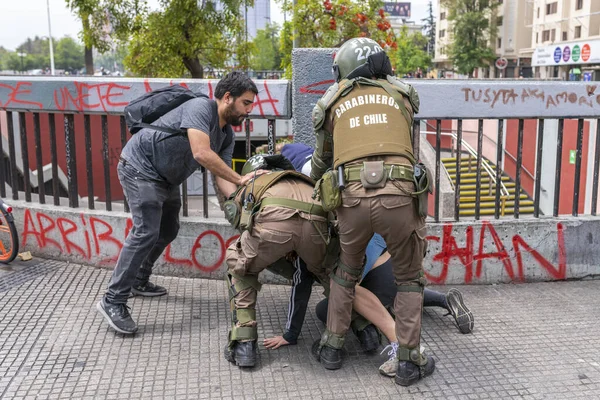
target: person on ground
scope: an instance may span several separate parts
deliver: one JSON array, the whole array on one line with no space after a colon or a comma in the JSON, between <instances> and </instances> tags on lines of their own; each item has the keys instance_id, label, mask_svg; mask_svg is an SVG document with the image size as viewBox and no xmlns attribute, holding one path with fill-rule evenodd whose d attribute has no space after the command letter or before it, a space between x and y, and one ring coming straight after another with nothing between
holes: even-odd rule
<instances>
[{"instance_id":1,"label":"person on ground","mask_svg":"<svg viewBox=\"0 0 600 400\"><path fill-rule=\"evenodd\" d=\"M226 250L227 278L232 316L232 324L224 354L227 360L241 367L253 367L257 360L258 327L255 310L258 291L261 286L257 278L261 272L283 258L294 259L300 256L305 262L306 269L327 289L329 271L327 257L329 239L328 215L312 197L314 182L308 177L296 172L288 160L281 156L259 156L250 157L243 167L242 173L247 174L259 169L270 170L272 172L257 177L239 188L224 205L225 215L232 226L242 231L241 236ZM381 314L385 314L386 310L372 293L360 290L357 294L355 303L358 313L376 309Z\"/></svg>"},{"instance_id":2,"label":"person on ground","mask_svg":"<svg viewBox=\"0 0 600 400\"><path fill-rule=\"evenodd\" d=\"M292 285L284 334L264 339L264 346L269 349L275 349L287 345L295 345L301 330L315 278L307 269L303 261L299 258L290 273ZM365 264L359 285L376 295L386 309L392 310L397 289L394 283L393 269L387 248L381 235L375 234L367 246ZM424 288L424 307L437 307L445 309L453 318L460 332L464 334L472 332L474 324L473 314L465 304L461 291L452 288L447 294ZM300 143L282 145L276 149L291 161L297 171L310 175L311 162L313 147ZM388 351L389 359L378 369L382 374L394 377L397 365L396 353L395 328L392 316L388 314L380 323L382 331L390 343L383 351ZM364 351L372 351L379 346L379 336L374 325L368 319L366 326L360 318L354 318L350 324ZM325 324L327 317L328 300L325 299L318 303L315 310L318 318Z\"/></svg>"}]
</instances>

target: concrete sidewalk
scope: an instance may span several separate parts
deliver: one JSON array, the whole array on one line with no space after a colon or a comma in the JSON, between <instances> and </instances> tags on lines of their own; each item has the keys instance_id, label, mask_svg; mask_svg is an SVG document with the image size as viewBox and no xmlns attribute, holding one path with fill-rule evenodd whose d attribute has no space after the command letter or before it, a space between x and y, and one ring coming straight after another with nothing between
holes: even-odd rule
<instances>
[{"instance_id":1,"label":"concrete sidewalk","mask_svg":"<svg viewBox=\"0 0 600 400\"><path fill-rule=\"evenodd\" d=\"M168 297L151 299L135 298L130 302L133 315L141 328L134 337L125 337L110 330L94 308L109 279L111 271L60 262L35 259L0 267L0 398L12 399L25 398L58 399L84 398L249 399L357 399L374 398L437 399L523 398L527 399L600 398L600 281L593 281L460 287L475 316L475 331L469 335L461 335L441 309L425 309L423 343L437 360L437 369L434 375L409 388L398 387L391 379L379 375L377 369L384 356L363 354L353 334L348 335L344 367L337 371L326 371L310 357L310 346L324 328L314 315L314 306L322 297L319 289L313 297L299 344L268 352L261 344L259 366L250 370L241 370L225 361L222 355L229 327L229 314L224 281L157 276L156 281L169 289ZM258 299L259 338L281 333L285 324L289 286L265 285Z\"/></svg>"}]
</instances>

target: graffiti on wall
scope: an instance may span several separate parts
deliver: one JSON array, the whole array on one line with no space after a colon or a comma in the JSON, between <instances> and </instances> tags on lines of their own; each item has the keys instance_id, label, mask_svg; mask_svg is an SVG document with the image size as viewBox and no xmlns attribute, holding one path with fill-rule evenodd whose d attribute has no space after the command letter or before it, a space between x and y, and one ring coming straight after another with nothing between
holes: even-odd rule
<instances>
[{"instance_id":1,"label":"graffiti on wall","mask_svg":"<svg viewBox=\"0 0 600 400\"><path fill-rule=\"evenodd\" d=\"M451 268L464 270L464 278L460 281L469 284L485 275L485 267L498 268L498 263L508 279L515 282L524 281L527 274L525 267L536 268L545 276L554 280L567 279L567 257L565 249L564 228L563 224L557 222L556 239L558 254L556 266L533 247L519 234L515 234L508 240L503 241L492 223L484 220L477 234L472 226L468 226L459 235L452 224L444 224L441 236L427 236L430 252L428 256L431 266L427 268L426 277L432 284L445 284ZM125 238L132 228L132 220L128 219L123 232L115 230L112 225L100 216L83 214L69 218L51 216L42 212L31 211L27 209L24 213L21 241L23 247L28 245L51 251L55 249L59 252L99 265L113 266L123 246ZM225 259L226 250L240 235L234 235L226 239L218 232L213 230L205 230L186 245L182 245L177 238L173 246L169 245L162 256L164 262L173 265L194 268L206 273L217 271ZM465 243L461 247L458 243Z\"/></svg>"},{"instance_id":2,"label":"graffiti on wall","mask_svg":"<svg viewBox=\"0 0 600 400\"><path fill-rule=\"evenodd\" d=\"M561 91L557 93L548 93L542 89L522 88L524 89L506 88L489 88L475 89L468 87L462 88L465 103L480 103L489 104L490 108L494 108L497 104L508 105L522 105L533 102L541 103L547 109L556 108L566 104L585 106L592 108L596 105L600 105L600 94L596 95L596 85L586 85L586 95L579 94L575 91Z\"/></svg>"},{"instance_id":3,"label":"graffiti on wall","mask_svg":"<svg viewBox=\"0 0 600 400\"><path fill-rule=\"evenodd\" d=\"M160 86L152 87L150 82L147 78L143 84L143 92L139 93L139 88L133 86L125 81L121 83L108 81L94 82L72 81L56 87L52 86L51 92L49 92L49 84L36 86L30 81L18 81L13 84L0 82L0 108L52 109L55 107L59 111L98 112L113 112L118 111L139 95L149 92ZM258 87L259 92L256 96L254 105L255 109L254 115L279 117L283 111L278 108L281 103L279 99L272 95L272 88L267 80L260 81L255 81ZM206 93L210 98L214 98L213 83L209 81ZM178 84L189 89L187 83L170 81L170 85ZM43 103L39 101L47 98L50 93L52 97ZM52 106L44 107L45 102L49 104L51 99Z\"/></svg>"},{"instance_id":4,"label":"graffiti on wall","mask_svg":"<svg viewBox=\"0 0 600 400\"><path fill-rule=\"evenodd\" d=\"M117 233L111 224L99 216L80 214L78 218L53 217L42 212L37 212L26 209L24 213L23 226L20 230L22 247L32 245L42 249L48 249L53 248L62 253L68 254L99 265L111 265L115 263L122 248L126 237L133 227L132 219L128 218L125 229L122 235ZM230 244L237 239L239 235L234 235L226 240L217 232L213 230L206 230L196 237L188 254L179 254L169 245L162 256L165 262L176 265L196 268L207 273L217 270L225 259L225 251ZM205 260L201 255L203 247L210 248L213 256L211 260Z\"/></svg>"},{"instance_id":5,"label":"graffiti on wall","mask_svg":"<svg viewBox=\"0 0 600 400\"><path fill-rule=\"evenodd\" d=\"M426 276L429 281L436 284L442 284L446 282L451 262L453 267L459 264L464 268L464 283L471 283L474 278L481 278L484 268L484 260L496 260L502 263L505 273L511 281L525 281L524 264L524 255L529 254L539 268L551 278L556 280L565 279L567 270L566 263L566 256L563 224L557 222L557 236L556 241L558 252L558 263L556 267L530 245L526 241L520 234L514 234L509 244L512 245L512 254L508 250L508 246L502 241L493 225L488 221L483 221L480 229L477 248L474 247L476 239L473 226L466 226L464 236L464 247L458 246L453 224L444 224L441 238L437 236L428 236L429 248L434 247L436 242L440 252L433 254L432 259L434 265L439 271L438 275L426 271ZM485 252L486 244L491 245L495 251Z\"/></svg>"}]
</instances>

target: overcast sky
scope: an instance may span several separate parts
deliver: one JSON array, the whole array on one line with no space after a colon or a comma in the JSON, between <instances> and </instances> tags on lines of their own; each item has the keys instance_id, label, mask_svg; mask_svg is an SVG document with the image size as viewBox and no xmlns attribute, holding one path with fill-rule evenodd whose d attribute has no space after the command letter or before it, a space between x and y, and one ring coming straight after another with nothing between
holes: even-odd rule
<instances>
[{"instance_id":1,"label":"overcast sky","mask_svg":"<svg viewBox=\"0 0 600 400\"><path fill-rule=\"evenodd\" d=\"M0 46L12 51L29 37L41 36L48 36L48 15L47 11L49 2L52 34L53 38L61 38L66 35L76 38L81 27L80 23L67 8L65 0L0 0ZM430 0L412 0L412 9L413 21L418 22L427 16L427 5ZM280 8L275 0L270 0L272 21L282 24L283 18ZM151 5L159 4L157 0L148 0ZM435 10L437 0L433 0Z\"/></svg>"}]
</instances>

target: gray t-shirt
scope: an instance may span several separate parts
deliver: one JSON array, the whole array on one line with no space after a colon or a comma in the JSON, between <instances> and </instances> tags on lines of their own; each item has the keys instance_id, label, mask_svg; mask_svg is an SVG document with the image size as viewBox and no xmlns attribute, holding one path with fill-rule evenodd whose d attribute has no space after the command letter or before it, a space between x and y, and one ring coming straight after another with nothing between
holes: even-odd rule
<instances>
[{"instance_id":1,"label":"gray t-shirt","mask_svg":"<svg viewBox=\"0 0 600 400\"><path fill-rule=\"evenodd\" d=\"M202 166L194 159L188 137L144 128L132 136L123 149L121 157L138 170L143 177L150 180L161 181L174 185L180 184ZM205 98L196 98L186 102L151 124L176 129L192 128L208 133L210 140L210 148L219 155L226 164L231 166L234 146L234 134L230 125L226 125L222 130L219 126L219 120L216 102ZM227 148L222 148L228 136L230 142Z\"/></svg>"}]
</instances>

